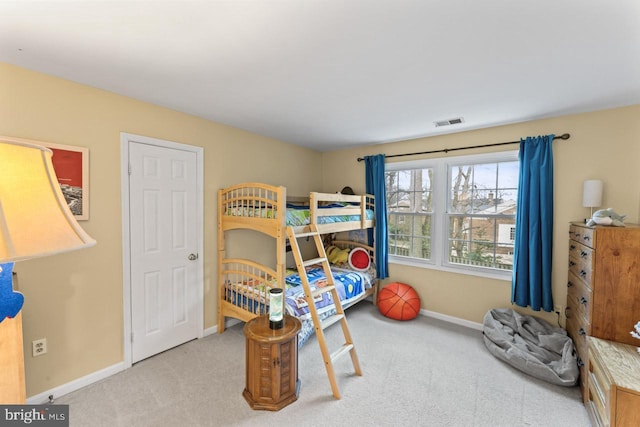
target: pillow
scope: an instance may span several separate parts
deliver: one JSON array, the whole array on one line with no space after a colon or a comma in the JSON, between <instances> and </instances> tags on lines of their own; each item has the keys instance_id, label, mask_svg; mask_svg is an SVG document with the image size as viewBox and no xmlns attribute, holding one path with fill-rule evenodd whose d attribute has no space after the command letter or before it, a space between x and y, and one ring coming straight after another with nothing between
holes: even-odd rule
<instances>
[{"instance_id":1,"label":"pillow","mask_svg":"<svg viewBox=\"0 0 640 427\"><path fill-rule=\"evenodd\" d=\"M335 246L331 245L326 248L325 253L326 251L328 261L332 264L339 264L348 262L349 253L349 249L341 249Z\"/></svg>"},{"instance_id":2,"label":"pillow","mask_svg":"<svg viewBox=\"0 0 640 427\"><path fill-rule=\"evenodd\" d=\"M371 260L368 251L363 248L354 248L349 254L348 260L349 264L354 270L361 271L366 271L370 268Z\"/></svg>"}]
</instances>

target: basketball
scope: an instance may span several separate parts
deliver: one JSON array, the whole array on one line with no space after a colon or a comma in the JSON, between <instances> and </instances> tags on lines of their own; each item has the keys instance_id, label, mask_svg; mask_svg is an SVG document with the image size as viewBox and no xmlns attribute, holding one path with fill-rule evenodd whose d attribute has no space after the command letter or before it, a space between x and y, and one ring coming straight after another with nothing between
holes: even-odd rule
<instances>
[{"instance_id":1,"label":"basketball","mask_svg":"<svg viewBox=\"0 0 640 427\"><path fill-rule=\"evenodd\" d=\"M421 305L419 296L415 290L409 285L402 283L391 283L380 290L378 296L377 303L380 313L386 317L396 320L410 320L415 318L419 313Z\"/></svg>"}]
</instances>

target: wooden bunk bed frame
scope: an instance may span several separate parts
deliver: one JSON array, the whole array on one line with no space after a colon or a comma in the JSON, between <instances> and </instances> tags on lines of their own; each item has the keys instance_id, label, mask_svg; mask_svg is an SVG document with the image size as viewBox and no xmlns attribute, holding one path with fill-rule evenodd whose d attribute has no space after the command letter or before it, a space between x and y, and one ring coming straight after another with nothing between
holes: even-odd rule
<instances>
[{"instance_id":1,"label":"wooden bunk bed frame","mask_svg":"<svg viewBox=\"0 0 640 427\"><path fill-rule=\"evenodd\" d=\"M274 186L262 183L242 183L218 191L218 333L224 332L226 316L246 322L267 312L268 291L266 286L285 288L287 239L286 230L286 219L287 199L286 188L282 186ZM374 200L372 195L347 195L336 193L325 193L311 192L308 199L299 197L291 198L292 202L299 203L307 200L309 208L309 222L316 225L321 235L374 227L374 219L367 219L367 211L374 210ZM225 242L227 232L234 229L253 230L264 234L276 239L276 270L247 259L226 257ZM375 259L374 248L365 244L342 240L337 240L330 243L343 248L363 247ZM230 283L249 283L256 285L250 293L245 289L232 296L226 286ZM355 221L323 223L323 217L347 215L359 218ZM350 306L369 296L377 297L377 279L373 286L365 292L362 296L345 307ZM344 207L321 208L322 205L344 203ZM296 226L296 232L303 232L307 226ZM238 299L234 304L233 298Z\"/></svg>"}]
</instances>

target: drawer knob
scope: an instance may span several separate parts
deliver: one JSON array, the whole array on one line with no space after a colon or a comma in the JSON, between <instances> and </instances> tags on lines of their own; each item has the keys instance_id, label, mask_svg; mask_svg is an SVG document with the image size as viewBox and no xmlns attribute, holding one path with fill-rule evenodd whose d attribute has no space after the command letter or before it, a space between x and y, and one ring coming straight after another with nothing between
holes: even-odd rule
<instances>
[{"instance_id":1,"label":"drawer knob","mask_svg":"<svg viewBox=\"0 0 640 427\"><path fill-rule=\"evenodd\" d=\"M584 363L580 357L577 358L577 363L578 367L583 367L584 365Z\"/></svg>"},{"instance_id":2,"label":"drawer knob","mask_svg":"<svg viewBox=\"0 0 640 427\"><path fill-rule=\"evenodd\" d=\"M580 303L583 304L583 305L588 303L588 300L583 296L581 296L580 299Z\"/></svg>"},{"instance_id":3,"label":"drawer knob","mask_svg":"<svg viewBox=\"0 0 640 427\"><path fill-rule=\"evenodd\" d=\"M570 281L567 282L567 287L569 288L573 286L574 286L572 282Z\"/></svg>"},{"instance_id":4,"label":"drawer knob","mask_svg":"<svg viewBox=\"0 0 640 427\"><path fill-rule=\"evenodd\" d=\"M586 235L584 237L583 235L583 239L586 241L589 241L590 240L590 236Z\"/></svg>"},{"instance_id":5,"label":"drawer knob","mask_svg":"<svg viewBox=\"0 0 640 427\"><path fill-rule=\"evenodd\" d=\"M585 277L587 274L588 273L584 270L581 270L579 273L580 277Z\"/></svg>"},{"instance_id":6,"label":"drawer knob","mask_svg":"<svg viewBox=\"0 0 640 427\"><path fill-rule=\"evenodd\" d=\"M570 260L569 262L569 266L572 267L576 265L576 264L575 262Z\"/></svg>"},{"instance_id":7,"label":"drawer knob","mask_svg":"<svg viewBox=\"0 0 640 427\"><path fill-rule=\"evenodd\" d=\"M581 258L586 258L588 254L587 252L583 251L582 250L580 254Z\"/></svg>"},{"instance_id":8,"label":"drawer knob","mask_svg":"<svg viewBox=\"0 0 640 427\"><path fill-rule=\"evenodd\" d=\"M576 246L572 244L570 246L570 250L575 250L576 248Z\"/></svg>"},{"instance_id":9,"label":"drawer knob","mask_svg":"<svg viewBox=\"0 0 640 427\"><path fill-rule=\"evenodd\" d=\"M579 335L582 336L586 335L586 331L581 327L578 332Z\"/></svg>"}]
</instances>

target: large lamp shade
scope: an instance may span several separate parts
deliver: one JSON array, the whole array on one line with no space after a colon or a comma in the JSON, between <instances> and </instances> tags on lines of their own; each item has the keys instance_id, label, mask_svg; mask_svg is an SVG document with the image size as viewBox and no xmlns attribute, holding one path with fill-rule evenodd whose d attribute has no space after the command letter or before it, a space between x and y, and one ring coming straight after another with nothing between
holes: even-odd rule
<instances>
[{"instance_id":1,"label":"large lamp shade","mask_svg":"<svg viewBox=\"0 0 640 427\"><path fill-rule=\"evenodd\" d=\"M26 142L0 140L0 263L16 261L37 257L51 255L91 246L96 243L78 224L69 209L59 186L51 160L52 152L47 148Z\"/></svg>"},{"instance_id":2,"label":"large lamp shade","mask_svg":"<svg viewBox=\"0 0 640 427\"><path fill-rule=\"evenodd\" d=\"M10 138L0 138L0 362L0 403L10 403L23 404L27 398L24 377L22 325L20 312L24 301L23 294L13 290L12 275L13 262L26 259L56 254L94 245L95 241L83 231L69 210L57 180L53 167L51 150L38 145Z\"/></svg>"}]
</instances>

